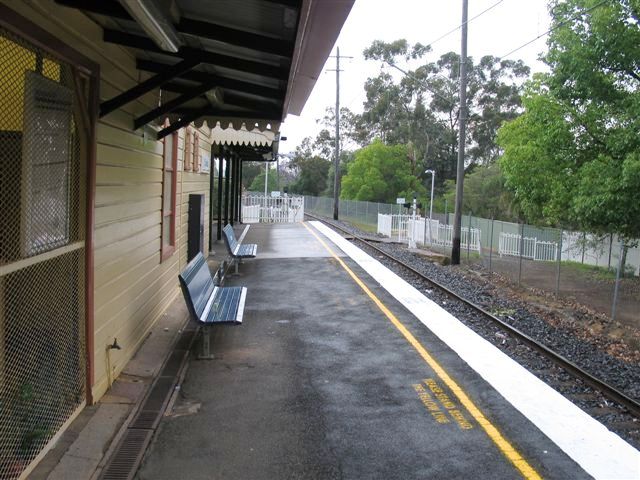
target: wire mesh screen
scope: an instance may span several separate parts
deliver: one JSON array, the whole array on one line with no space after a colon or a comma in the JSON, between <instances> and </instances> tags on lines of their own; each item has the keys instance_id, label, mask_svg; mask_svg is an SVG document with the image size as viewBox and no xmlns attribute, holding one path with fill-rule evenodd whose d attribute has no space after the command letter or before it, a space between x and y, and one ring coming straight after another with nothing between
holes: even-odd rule
<instances>
[{"instance_id":1,"label":"wire mesh screen","mask_svg":"<svg viewBox=\"0 0 640 480\"><path fill-rule=\"evenodd\" d=\"M22 39L0 28L0 479L17 478L36 457L82 403L85 397L84 264L84 191L81 180L84 173L77 117L79 107L75 88L82 88L72 68Z\"/></svg>"}]
</instances>

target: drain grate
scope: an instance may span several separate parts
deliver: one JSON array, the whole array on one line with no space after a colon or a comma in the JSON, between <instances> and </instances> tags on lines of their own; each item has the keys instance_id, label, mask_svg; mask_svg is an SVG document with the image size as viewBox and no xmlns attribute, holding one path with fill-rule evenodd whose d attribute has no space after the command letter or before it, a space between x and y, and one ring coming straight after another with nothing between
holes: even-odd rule
<instances>
[{"instance_id":1,"label":"drain grate","mask_svg":"<svg viewBox=\"0 0 640 480\"><path fill-rule=\"evenodd\" d=\"M128 429L125 434L116 451L100 476L100 480L129 480L133 479L145 451L152 437L153 431L151 430Z\"/></svg>"},{"instance_id":2,"label":"drain grate","mask_svg":"<svg viewBox=\"0 0 640 480\"><path fill-rule=\"evenodd\" d=\"M123 438L106 464L99 478L101 480L129 480L133 479L169 401L180 372L195 334L195 330L185 329L176 343L173 350L139 410L125 432Z\"/></svg>"},{"instance_id":3,"label":"drain grate","mask_svg":"<svg viewBox=\"0 0 640 480\"><path fill-rule=\"evenodd\" d=\"M161 417L157 411L141 411L136 415L135 419L131 424L129 428L138 429L155 429L160 420Z\"/></svg>"},{"instance_id":4,"label":"drain grate","mask_svg":"<svg viewBox=\"0 0 640 480\"><path fill-rule=\"evenodd\" d=\"M174 350L162 370L160 374L161 377L175 377L179 372L184 358L187 352L184 350Z\"/></svg>"},{"instance_id":5,"label":"drain grate","mask_svg":"<svg viewBox=\"0 0 640 480\"><path fill-rule=\"evenodd\" d=\"M180 337L178 341L176 343L174 350L188 350L190 346L191 341L193 337L194 333L193 331L188 331L190 332L185 331Z\"/></svg>"},{"instance_id":6,"label":"drain grate","mask_svg":"<svg viewBox=\"0 0 640 480\"><path fill-rule=\"evenodd\" d=\"M173 387L176 382L176 378L164 377L159 377L153 386L140 411L150 411L159 412L163 409L164 405L168 400Z\"/></svg>"}]
</instances>

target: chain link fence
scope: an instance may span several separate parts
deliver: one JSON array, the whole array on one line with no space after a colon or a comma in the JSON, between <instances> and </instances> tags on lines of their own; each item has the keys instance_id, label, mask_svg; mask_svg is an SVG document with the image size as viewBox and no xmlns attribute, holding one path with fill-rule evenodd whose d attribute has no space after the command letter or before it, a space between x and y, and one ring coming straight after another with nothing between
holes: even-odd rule
<instances>
[{"instance_id":1,"label":"chain link fence","mask_svg":"<svg viewBox=\"0 0 640 480\"><path fill-rule=\"evenodd\" d=\"M87 96L71 67L26 41L0 29L0 229L0 479L18 478L85 401L85 289L84 266L85 196L84 190L85 166L77 120L79 94Z\"/></svg>"},{"instance_id":2,"label":"chain link fence","mask_svg":"<svg viewBox=\"0 0 640 480\"><path fill-rule=\"evenodd\" d=\"M499 274L514 283L542 290L579 303L624 323L638 327L640 317L640 248L627 246L614 234L602 236L553 228L544 228L477 217L467 213L462 216L462 232L461 259L464 263L481 264L489 272ZM393 240L411 245L412 241L431 250L449 256L451 251L450 233L454 214L433 213L431 223L420 217L413 219L407 210L400 205L340 200L339 209L340 220L351 223L361 229ZM305 211L329 217L333 215L333 198L305 196ZM624 271L619 267L624 259Z\"/></svg>"}]
</instances>

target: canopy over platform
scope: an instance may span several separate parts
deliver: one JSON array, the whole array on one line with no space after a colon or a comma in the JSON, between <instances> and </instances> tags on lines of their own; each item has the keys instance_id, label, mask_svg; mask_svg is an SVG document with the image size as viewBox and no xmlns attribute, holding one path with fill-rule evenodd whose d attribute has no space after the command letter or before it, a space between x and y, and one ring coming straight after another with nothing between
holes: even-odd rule
<instances>
[{"instance_id":1,"label":"canopy over platform","mask_svg":"<svg viewBox=\"0 0 640 480\"><path fill-rule=\"evenodd\" d=\"M240 131L244 123L252 130L278 132L280 124L289 113L300 114L355 0L191 0L55 0L59 4L82 10L102 28L104 41L132 49L136 58L136 67L143 79L139 84L100 104L100 116L106 115L147 93L158 88L162 89L161 104L134 119L135 129L150 123L160 125L167 116L172 123L158 132L159 139L188 124L229 125Z\"/></svg>"}]
</instances>

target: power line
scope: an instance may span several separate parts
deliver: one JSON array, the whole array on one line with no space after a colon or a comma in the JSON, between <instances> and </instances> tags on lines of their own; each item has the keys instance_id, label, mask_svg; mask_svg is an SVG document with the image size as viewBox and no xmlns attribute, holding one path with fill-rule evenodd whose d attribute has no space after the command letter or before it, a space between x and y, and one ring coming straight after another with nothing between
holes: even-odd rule
<instances>
[{"instance_id":1,"label":"power line","mask_svg":"<svg viewBox=\"0 0 640 480\"><path fill-rule=\"evenodd\" d=\"M445 38L451 34L455 32L472 21L476 19L497 6L505 0L500 0L475 16L468 20L464 23L457 26L453 29L442 35L433 41L428 43L428 45L432 45L441 40Z\"/></svg>"},{"instance_id":2,"label":"power line","mask_svg":"<svg viewBox=\"0 0 640 480\"><path fill-rule=\"evenodd\" d=\"M562 21L545 32L539 35L516 48L498 58L501 60L524 48L532 43L556 30L557 29L563 26L567 23L579 17L579 16L590 12L610 1L611 0L604 0L599 3L585 10L580 12L572 17L566 20Z\"/></svg>"},{"instance_id":3,"label":"power line","mask_svg":"<svg viewBox=\"0 0 640 480\"><path fill-rule=\"evenodd\" d=\"M406 76L411 78L415 81L419 83L427 90L433 95L438 97L442 100L448 103L452 100L444 97L426 83L426 79L424 80L417 77L411 72L405 70L397 66L396 64L383 60L383 62L396 69L402 73ZM449 80L445 78L440 75L438 75L446 80Z\"/></svg>"}]
</instances>

